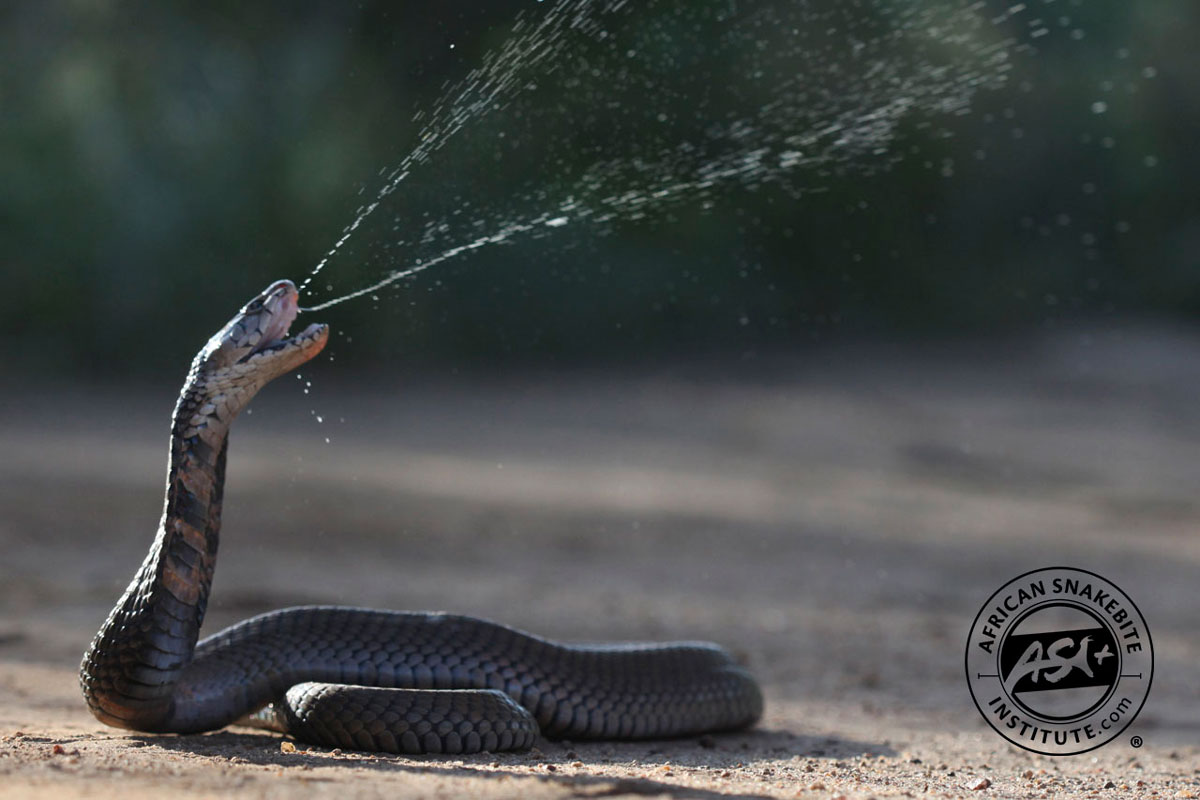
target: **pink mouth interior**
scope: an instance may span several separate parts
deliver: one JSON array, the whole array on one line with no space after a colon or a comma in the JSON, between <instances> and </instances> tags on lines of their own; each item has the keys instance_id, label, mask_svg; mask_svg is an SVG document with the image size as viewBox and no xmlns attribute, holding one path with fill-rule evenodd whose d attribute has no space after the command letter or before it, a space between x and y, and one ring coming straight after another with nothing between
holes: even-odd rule
<instances>
[{"instance_id":1,"label":"pink mouth interior","mask_svg":"<svg viewBox=\"0 0 1200 800\"><path fill-rule=\"evenodd\" d=\"M298 313L298 293L290 284L286 284L281 294L270 306L273 312L271 319L264 333L264 339L268 345L278 341L286 336L291 325Z\"/></svg>"},{"instance_id":2,"label":"pink mouth interior","mask_svg":"<svg viewBox=\"0 0 1200 800\"><path fill-rule=\"evenodd\" d=\"M272 312L261 338L249 355L259 352L277 343L286 337L291 325L298 313L298 293L290 282L281 282L270 289L265 305Z\"/></svg>"}]
</instances>

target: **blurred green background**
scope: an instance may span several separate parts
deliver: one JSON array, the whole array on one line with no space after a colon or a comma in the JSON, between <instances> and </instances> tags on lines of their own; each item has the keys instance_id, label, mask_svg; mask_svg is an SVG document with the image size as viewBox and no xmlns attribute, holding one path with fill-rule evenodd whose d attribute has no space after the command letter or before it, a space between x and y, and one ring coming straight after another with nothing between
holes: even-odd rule
<instances>
[{"instance_id":1,"label":"blurred green background","mask_svg":"<svg viewBox=\"0 0 1200 800\"><path fill-rule=\"evenodd\" d=\"M1027 37L1029 16L1043 16L1053 32L1015 61L1007 87L977 94L968 115L907 120L889 151L900 158L886 170L832 169L820 176L820 191L795 196L784 187L731 188L707 208L697 201L598 233L578 226L455 259L404 286L320 312L342 338L332 347L338 367L383 360L447 363L514 360L571 363L715 350L742 352L845 337L956 337L1087 318L1170 317L1194 320L1200 311L1200 51L1200 7L1192 0L1132 3L1040 0L996 27L996 36ZM78 0L1 6L0 228L5 241L0 337L9 374L175 374L210 333L271 279L306 277L392 167L416 145L415 111L426 109L508 37L516 15L544 13L537 2L342 3L108 2ZM649 129L647 112L661 114L681 137L770 98L770 83L751 82L725 51L705 60L703 36L721 31L711 9L737 14L771 3L677 3L647 3L629 12L627 31L660 30L674 18L698 55L680 73L676 91L630 92L617 81L618 56L599 60L592 95L573 96L568 81L549 81L507 110L481 118L399 189L315 280L317 301L349 291L407 264L388 244L414 235L427 215L448 214L467 197L490 218L537 211L530 194L587 165L600 152L638 154L667 134ZM609 84L628 111L585 124L577 107ZM886 4L844 3L840 7L887 30ZM688 98L692 84L725 88L700 108ZM639 44L667 52L678 43L660 35ZM998 16L1013 4L987 4L980 14Z\"/></svg>"}]
</instances>

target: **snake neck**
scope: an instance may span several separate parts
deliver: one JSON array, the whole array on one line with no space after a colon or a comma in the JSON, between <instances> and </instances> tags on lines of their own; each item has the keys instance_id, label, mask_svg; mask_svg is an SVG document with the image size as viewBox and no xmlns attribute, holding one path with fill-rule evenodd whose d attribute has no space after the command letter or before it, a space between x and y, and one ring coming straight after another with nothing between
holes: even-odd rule
<instances>
[{"instance_id":1,"label":"snake neck","mask_svg":"<svg viewBox=\"0 0 1200 800\"><path fill-rule=\"evenodd\" d=\"M82 664L81 683L92 713L110 725L151 731L165 724L172 715L175 684L191 660L205 613L217 555L229 428L237 413L253 395L258 387L242 387L229 394L207 384L194 368L178 400L173 419L165 501L162 519L146 559L91 644Z\"/></svg>"}]
</instances>

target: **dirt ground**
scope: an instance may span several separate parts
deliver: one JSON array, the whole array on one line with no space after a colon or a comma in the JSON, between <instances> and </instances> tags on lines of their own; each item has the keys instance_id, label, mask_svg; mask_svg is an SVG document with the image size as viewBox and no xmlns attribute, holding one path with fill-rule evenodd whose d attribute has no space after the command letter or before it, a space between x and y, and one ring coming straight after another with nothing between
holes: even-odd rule
<instances>
[{"instance_id":1,"label":"dirt ground","mask_svg":"<svg viewBox=\"0 0 1200 800\"><path fill-rule=\"evenodd\" d=\"M146 387L8 386L0 404L0 797L20 797L689 797L1200 797L1200 493L1200 331L1113 325L956 347L835 347L780 356L499 375L400 374L352 381L319 364L266 390L234 430L221 557L206 631L275 607L312 602L471 612L564 640L711 639L741 655L765 684L767 715L754 731L709 737L633 743L542 742L529 754L407 758L312 748L246 729L186 737L141 735L104 728L84 708L74 673L91 636L140 562L160 512L169 413L183 372ZM1133 596L1150 625L1156 654L1153 690L1137 721L1111 744L1083 756L1044 758L1011 746L988 728L971 702L962 670L966 633L979 606L1003 583L1028 569L1061 564L1096 570Z\"/></svg>"}]
</instances>

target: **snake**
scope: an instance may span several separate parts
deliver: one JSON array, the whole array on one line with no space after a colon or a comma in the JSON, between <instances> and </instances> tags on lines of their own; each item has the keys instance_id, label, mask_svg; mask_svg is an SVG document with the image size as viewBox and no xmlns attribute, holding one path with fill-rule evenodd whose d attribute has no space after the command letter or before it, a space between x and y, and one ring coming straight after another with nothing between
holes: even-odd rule
<instances>
[{"instance_id":1,"label":"snake","mask_svg":"<svg viewBox=\"0 0 1200 800\"><path fill-rule=\"evenodd\" d=\"M211 337L193 360L173 413L164 511L145 560L91 642L81 663L80 682L89 711L104 724L142 732L188 734L217 730L238 722L272 729L313 745L400 754L461 753L530 749L538 736L570 740L667 738L747 728L760 719L764 704L758 682L725 649L703 642L582 644L556 642L481 618L445 613L413 613L338 606L296 606L258 615L199 640L217 557L229 433L235 417L267 383L316 357L330 338L328 324L314 323L292 337L288 332L300 310L296 285L286 279L272 283Z\"/></svg>"}]
</instances>

